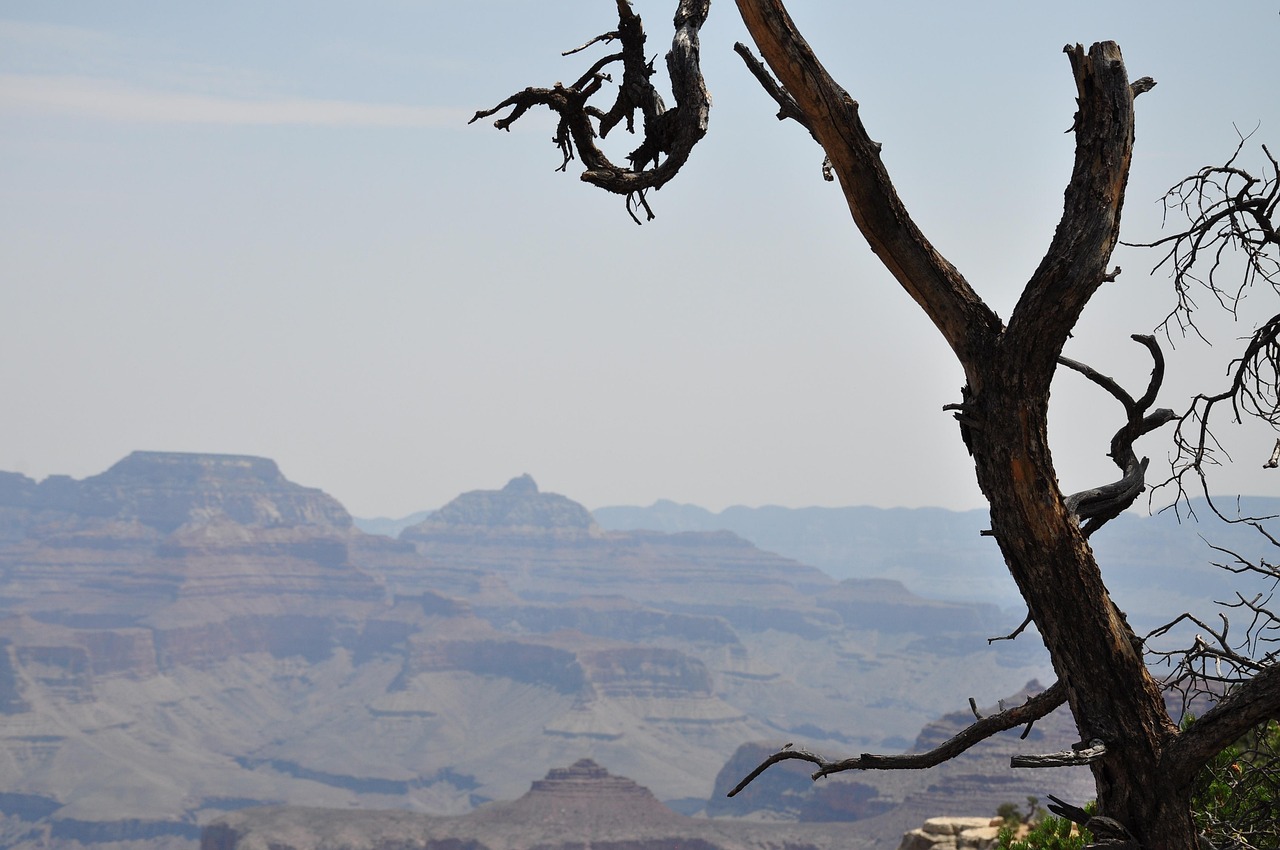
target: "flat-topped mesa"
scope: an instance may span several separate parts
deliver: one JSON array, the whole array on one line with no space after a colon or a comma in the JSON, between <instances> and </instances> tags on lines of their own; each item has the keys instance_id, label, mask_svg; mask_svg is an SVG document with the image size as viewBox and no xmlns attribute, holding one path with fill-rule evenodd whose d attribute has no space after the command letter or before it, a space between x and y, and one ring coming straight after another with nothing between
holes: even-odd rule
<instances>
[{"instance_id":1,"label":"flat-topped mesa","mask_svg":"<svg viewBox=\"0 0 1280 850\"><path fill-rule=\"evenodd\" d=\"M600 534L599 529L589 511L580 504L558 494L540 492L532 477L525 474L511 480L500 490L479 490L463 493L420 523L404 530L400 536L404 541L423 540L461 535L496 534L567 537Z\"/></svg>"},{"instance_id":2,"label":"flat-topped mesa","mask_svg":"<svg viewBox=\"0 0 1280 850\"><path fill-rule=\"evenodd\" d=\"M271 528L305 526L350 529L353 521L341 504L318 489L303 487L286 480L273 460L244 455L135 451L101 474L77 481L66 476L51 476L38 484L22 477L9 476L0 498L4 507L63 512L86 518L134 521L167 533L184 525L226 520L248 527Z\"/></svg>"}]
</instances>

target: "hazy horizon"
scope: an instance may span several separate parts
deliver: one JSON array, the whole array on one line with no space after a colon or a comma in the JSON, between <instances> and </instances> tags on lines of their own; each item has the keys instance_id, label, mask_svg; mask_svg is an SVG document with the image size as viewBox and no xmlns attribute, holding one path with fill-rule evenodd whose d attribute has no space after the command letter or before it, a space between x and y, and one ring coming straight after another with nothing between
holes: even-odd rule
<instances>
[{"instance_id":1,"label":"hazy horizon","mask_svg":"<svg viewBox=\"0 0 1280 850\"><path fill-rule=\"evenodd\" d=\"M948 507L940 505L879 505L862 503L832 504L809 503L787 505L774 500L752 503L733 501L714 506L681 500L661 495L647 502L615 502L604 504L589 504L575 497L573 493L557 491L546 488L534 476L539 492L564 496L594 512L600 509L625 508L649 509L664 503L681 508L692 508L718 515L733 509L753 510L775 508L790 510L816 509L833 510L852 508L871 508L879 510L938 510L960 513L986 510L986 504L971 507ZM357 521L397 521L414 515L434 512L458 496L475 491L499 491L510 481L528 473L515 473L500 481L467 486L438 504L424 505L398 514L364 514L351 510L341 496L320 483L309 481L300 481L290 476L288 470L280 467L281 474L293 484L319 490L336 499ZM1213 497L1221 500L1230 499L1275 498L1267 494L1218 494ZM1148 514L1146 499L1141 498L1126 512L1141 515ZM238 452L215 453L209 452L191 454L206 454L261 458L275 462L275 459ZM28 476L38 483L49 477L67 476L67 473L53 472L46 476ZM78 480L106 472L114 463L86 476L69 476ZM26 475L18 470L0 469L0 472L17 472ZM1191 499L1195 501L1202 497L1192 494ZM137 449L141 452L151 452L157 450Z\"/></svg>"}]
</instances>

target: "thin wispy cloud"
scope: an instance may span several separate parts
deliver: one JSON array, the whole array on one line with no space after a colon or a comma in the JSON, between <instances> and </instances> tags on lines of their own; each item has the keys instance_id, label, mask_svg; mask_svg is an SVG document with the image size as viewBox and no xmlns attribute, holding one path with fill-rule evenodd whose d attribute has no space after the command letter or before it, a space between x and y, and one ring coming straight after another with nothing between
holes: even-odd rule
<instances>
[{"instance_id":1,"label":"thin wispy cloud","mask_svg":"<svg viewBox=\"0 0 1280 850\"><path fill-rule=\"evenodd\" d=\"M0 114L43 113L129 123L247 125L293 125L343 127L461 127L471 115L462 109L300 98L272 98L250 99L142 88L91 77L14 74L0 74Z\"/></svg>"},{"instance_id":2,"label":"thin wispy cloud","mask_svg":"<svg viewBox=\"0 0 1280 850\"><path fill-rule=\"evenodd\" d=\"M112 37L104 33L85 28L65 25L0 19L0 42L11 48L28 48L46 50L81 51L112 42Z\"/></svg>"}]
</instances>

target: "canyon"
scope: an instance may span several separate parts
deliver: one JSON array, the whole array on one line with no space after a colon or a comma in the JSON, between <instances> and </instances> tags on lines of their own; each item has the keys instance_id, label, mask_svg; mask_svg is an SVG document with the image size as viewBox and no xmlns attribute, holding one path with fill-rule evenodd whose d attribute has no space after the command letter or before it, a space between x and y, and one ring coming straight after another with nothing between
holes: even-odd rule
<instances>
[{"instance_id":1,"label":"canyon","mask_svg":"<svg viewBox=\"0 0 1280 850\"><path fill-rule=\"evenodd\" d=\"M501 810L552 772L589 758L595 768L647 788L666 811L700 821L841 823L868 846L889 846L932 815L989 815L999 803L1052 793L1069 798L1089 793L1088 777L1069 772L1009 771L1009 754L1062 749L1073 741L1070 719L1049 717L1025 740L1006 735L935 772L837 777L814 786L802 769L775 768L733 801L722 793L763 756L787 741L828 755L921 748L967 723L966 702L1023 698L1050 674L1035 636L988 645L987 638L1016 626L1021 614L988 602L927 599L888 578L834 578L822 570L760 548L730 530L606 529L582 506L519 475L501 488L468 492L390 537L364 532L335 498L287 480L273 461L248 456L136 452L101 474L81 480L0 473L0 846L194 849L204 828L253 809L383 811L456 819Z\"/></svg>"}]
</instances>

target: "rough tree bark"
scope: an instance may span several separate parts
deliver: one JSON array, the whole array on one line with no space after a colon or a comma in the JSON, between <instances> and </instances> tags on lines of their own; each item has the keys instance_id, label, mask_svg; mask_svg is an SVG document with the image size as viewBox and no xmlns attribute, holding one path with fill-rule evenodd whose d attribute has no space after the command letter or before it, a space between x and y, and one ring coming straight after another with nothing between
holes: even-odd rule
<instances>
[{"instance_id":1,"label":"rough tree bark","mask_svg":"<svg viewBox=\"0 0 1280 850\"><path fill-rule=\"evenodd\" d=\"M827 73L778 0L735 0L743 21L778 84L740 47L749 65L780 106L779 117L797 119L822 146L858 229L881 261L945 337L967 378L956 416L991 511L991 531L1052 659L1059 683L1033 702L985 719L933 753L911 756L862 756L832 763L802 749L779 752L743 781L741 787L774 762L798 757L818 764L816 777L844 770L925 767L949 758L993 732L1032 722L1066 700L1084 741L1095 745L1088 762L1095 775L1100 813L1122 825L1117 841L1154 850L1192 850L1198 846L1190 812L1191 779L1206 760L1260 721L1280 714L1280 672L1271 666L1243 684L1184 733L1169 717L1160 688L1144 664L1143 645L1109 595L1081 522L1101 524L1127 506L1141 490L1145 462L1132 453L1132 440L1175 417L1168 410L1147 413L1159 384L1160 356L1152 338L1139 338L1158 360L1151 387L1138 404L1091 370L1061 358L1062 349L1086 304L1102 283L1116 277L1107 267L1117 239L1134 141L1134 98L1155 85L1148 77L1131 83L1116 43L1064 47L1078 89L1075 162L1056 235L1005 324L917 228L897 194L854 101ZM1061 361L1080 371L1124 402L1129 420L1112 445L1126 477L1110 487L1069 499L1060 490L1048 441L1047 420L1050 384ZM1090 516L1080 507L1091 498L1106 503ZM686 1L677 17L677 31L688 23ZM583 177L599 186L597 165ZM698 98L686 82L680 99ZM627 179L637 186L651 170ZM519 94L503 104L520 106Z\"/></svg>"}]
</instances>

